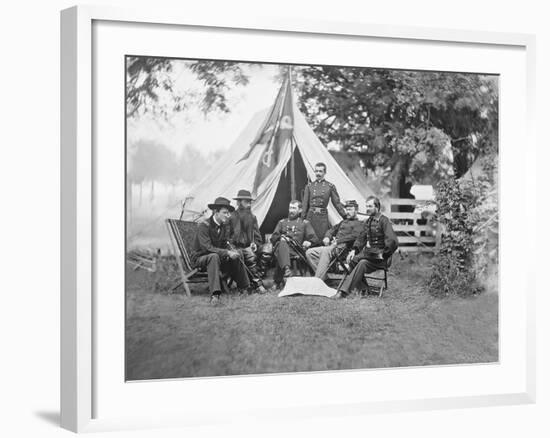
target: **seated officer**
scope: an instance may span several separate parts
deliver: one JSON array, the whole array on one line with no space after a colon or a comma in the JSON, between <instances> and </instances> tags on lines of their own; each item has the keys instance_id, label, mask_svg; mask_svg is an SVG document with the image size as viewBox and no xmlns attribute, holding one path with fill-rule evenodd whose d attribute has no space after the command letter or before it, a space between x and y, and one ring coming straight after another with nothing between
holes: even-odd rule
<instances>
[{"instance_id":1,"label":"seated officer","mask_svg":"<svg viewBox=\"0 0 550 438\"><path fill-rule=\"evenodd\" d=\"M363 230L353 245L353 250L349 253L348 258L352 271L344 280L334 298L344 298L354 289L364 289L364 275L386 267L388 258L394 253L398 246L398 240L388 217L380 213L380 203L379 199L373 196L369 196L366 201L366 212L369 217L364 223Z\"/></svg>"},{"instance_id":2,"label":"seated officer","mask_svg":"<svg viewBox=\"0 0 550 438\"><path fill-rule=\"evenodd\" d=\"M314 230L310 222L300 217L302 209L302 205L300 201L294 200L289 203L289 212L288 217L279 221L270 239L274 247L274 253L279 267L283 273L283 277L289 277L293 274L290 269L290 256L295 253L290 246L288 241L292 240L298 245L302 246L307 249L313 244L317 244L318 240Z\"/></svg>"},{"instance_id":3,"label":"seated officer","mask_svg":"<svg viewBox=\"0 0 550 438\"><path fill-rule=\"evenodd\" d=\"M219 197L212 204L208 204L208 208L213 211L211 217L200 223L194 239L191 259L194 266L207 272L209 288L212 302L218 301L222 291L221 272L228 273L235 280L239 289L248 289L249 281L240 253L236 250L230 249L228 242L231 237L230 214L234 209L227 198Z\"/></svg>"},{"instance_id":4,"label":"seated officer","mask_svg":"<svg viewBox=\"0 0 550 438\"><path fill-rule=\"evenodd\" d=\"M356 200L350 200L345 204L345 208L347 217L342 221L328 230L323 239L324 246L307 249L306 256L311 265L316 268L315 276L319 278L324 279L331 262L342 250L349 249L362 231L363 227L363 223L357 218L358 206Z\"/></svg>"}]
</instances>

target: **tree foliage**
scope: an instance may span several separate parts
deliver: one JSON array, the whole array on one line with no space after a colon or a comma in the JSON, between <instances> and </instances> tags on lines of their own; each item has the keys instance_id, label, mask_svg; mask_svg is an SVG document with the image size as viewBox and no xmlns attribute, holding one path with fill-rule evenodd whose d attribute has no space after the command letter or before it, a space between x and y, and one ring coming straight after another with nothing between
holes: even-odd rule
<instances>
[{"instance_id":1,"label":"tree foliage","mask_svg":"<svg viewBox=\"0 0 550 438\"><path fill-rule=\"evenodd\" d=\"M148 113L165 120L175 113L183 111L196 103L197 96L192 93L176 89L176 79L173 73L175 60L165 58L143 57L127 57L126 70L126 116L136 118ZM233 62L219 61L179 61L180 65L192 72L204 86L204 92L198 97L199 105L204 113L215 111L229 112L226 96L231 87L247 85L249 79L242 69L246 64Z\"/></svg>"},{"instance_id":2,"label":"tree foliage","mask_svg":"<svg viewBox=\"0 0 550 438\"><path fill-rule=\"evenodd\" d=\"M167 118L169 111L180 111L185 107L185 103L181 101L183 97L173 93L174 80L171 74L173 66L171 59L162 58L140 57L126 57L126 113L127 117L137 117L145 113L149 112L158 117ZM165 101L162 101L161 96L165 96Z\"/></svg>"},{"instance_id":3,"label":"tree foliage","mask_svg":"<svg viewBox=\"0 0 550 438\"><path fill-rule=\"evenodd\" d=\"M359 152L367 168L388 167L392 169L393 194L398 197L406 183L421 183L442 180L452 175L460 177L488 143L495 142L497 130L497 89L495 80L490 77L472 74L429 72L323 66L310 66L296 69L296 80L301 108L325 145L334 141L344 150Z\"/></svg>"},{"instance_id":4,"label":"tree foliage","mask_svg":"<svg viewBox=\"0 0 550 438\"><path fill-rule=\"evenodd\" d=\"M497 176L497 160L495 155L488 155L481 160L483 172L475 178L451 179L440 183L437 188L436 199L438 205L436 217L442 228L442 236L440 248L434 263L432 272L427 289L434 295L441 296L454 295L472 295L483 290L488 271L491 266L497 266L498 260L498 196L496 188Z\"/></svg>"},{"instance_id":5,"label":"tree foliage","mask_svg":"<svg viewBox=\"0 0 550 438\"><path fill-rule=\"evenodd\" d=\"M205 114L213 110L218 110L226 113L230 112L227 102L226 95L232 86L246 86L249 82L249 78L244 72L242 63L223 61L197 61L189 64L190 69L205 86L206 90L201 102L201 109Z\"/></svg>"},{"instance_id":6,"label":"tree foliage","mask_svg":"<svg viewBox=\"0 0 550 438\"><path fill-rule=\"evenodd\" d=\"M474 208L473 215L477 221L476 227L474 229L474 271L481 277L485 277L491 274L491 267L498 267L498 250L499 228L498 203L498 191L497 187L498 175L498 157L494 154L485 156L481 161L482 172L473 182L480 194L478 205Z\"/></svg>"},{"instance_id":7,"label":"tree foliage","mask_svg":"<svg viewBox=\"0 0 550 438\"><path fill-rule=\"evenodd\" d=\"M292 67L294 83L300 107L324 144L337 144L341 150L357 152L368 170L389 169L392 195L396 197L407 196L410 185L414 183L435 183L452 176L457 178L464 174L475 159L497 143L498 123L498 90L496 77L473 74L323 66ZM205 114L213 111L230 112L226 96L234 87L249 84L248 71L254 64L219 61L180 61L204 86L204 91L198 96L185 96L183 92L175 89L174 60L146 57L127 57L127 115L134 118L147 113L166 119L174 112L183 111L190 106L198 105ZM280 76L287 74L286 66L282 66Z\"/></svg>"}]
</instances>

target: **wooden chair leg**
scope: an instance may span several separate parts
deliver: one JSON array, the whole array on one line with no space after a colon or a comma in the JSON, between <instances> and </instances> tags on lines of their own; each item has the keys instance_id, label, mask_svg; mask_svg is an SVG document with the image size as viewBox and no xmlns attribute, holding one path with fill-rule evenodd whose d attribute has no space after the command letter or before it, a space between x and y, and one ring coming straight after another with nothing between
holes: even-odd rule
<instances>
[{"instance_id":1,"label":"wooden chair leg","mask_svg":"<svg viewBox=\"0 0 550 438\"><path fill-rule=\"evenodd\" d=\"M188 284L186 280L188 280L185 278L182 282L186 295L189 297L191 296L191 292Z\"/></svg>"}]
</instances>

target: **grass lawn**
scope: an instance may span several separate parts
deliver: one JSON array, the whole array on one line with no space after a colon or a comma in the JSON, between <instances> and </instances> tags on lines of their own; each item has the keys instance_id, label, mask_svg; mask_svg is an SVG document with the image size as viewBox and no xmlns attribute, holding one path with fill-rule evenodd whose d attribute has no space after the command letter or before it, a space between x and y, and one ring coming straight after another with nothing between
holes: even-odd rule
<instances>
[{"instance_id":1,"label":"grass lawn","mask_svg":"<svg viewBox=\"0 0 550 438\"><path fill-rule=\"evenodd\" d=\"M192 297L151 291L152 274L127 268L126 376L129 380L347 369L498 362L498 295L493 292L466 299L453 297L442 299L434 298L423 291L423 283L429 274L429 259L413 256L400 259L395 255L389 278L389 289L382 298L371 296L364 298L354 297L343 300L306 296L278 298L275 293L247 296L227 295L215 306L210 305L207 288L203 285L194 286Z\"/></svg>"}]
</instances>

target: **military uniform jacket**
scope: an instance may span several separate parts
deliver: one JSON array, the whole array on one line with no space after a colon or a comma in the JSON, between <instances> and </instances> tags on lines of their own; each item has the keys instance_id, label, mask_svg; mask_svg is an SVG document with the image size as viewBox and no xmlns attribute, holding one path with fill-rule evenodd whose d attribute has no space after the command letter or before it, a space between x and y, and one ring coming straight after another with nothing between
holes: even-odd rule
<instances>
[{"instance_id":1,"label":"military uniform jacket","mask_svg":"<svg viewBox=\"0 0 550 438\"><path fill-rule=\"evenodd\" d=\"M228 255L227 245L232 233L231 226L229 222L220 226L217 225L212 216L204 221L199 223L193 246L193 250L191 259L194 264L198 257L211 253L217 253L220 257Z\"/></svg>"},{"instance_id":2,"label":"military uniform jacket","mask_svg":"<svg viewBox=\"0 0 550 438\"><path fill-rule=\"evenodd\" d=\"M316 181L311 182L305 187L302 201L303 207L302 218L305 218L313 208L318 208L327 209L330 200L343 218L347 216L344 208L340 202L340 198L335 185L323 179L322 181Z\"/></svg>"},{"instance_id":3,"label":"military uniform jacket","mask_svg":"<svg viewBox=\"0 0 550 438\"><path fill-rule=\"evenodd\" d=\"M301 218L292 219L284 218L279 221L270 239L273 244L277 243L283 234L295 240L300 246L304 241L308 241L316 245L319 241L310 222Z\"/></svg>"},{"instance_id":4,"label":"military uniform jacket","mask_svg":"<svg viewBox=\"0 0 550 438\"><path fill-rule=\"evenodd\" d=\"M378 213L375 215L371 216L363 222L363 230L352 246L356 251L360 251L364 249L368 242L370 247L381 249L384 257L387 258L398 248L398 240L390 221L385 215Z\"/></svg>"},{"instance_id":5,"label":"military uniform jacket","mask_svg":"<svg viewBox=\"0 0 550 438\"><path fill-rule=\"evenodd\" d=\"M335 237L338 245L345 244L350 246L359 236L363 230L364 224L363 222L356 218L354 219L349 219L347 218L342 221L331 228L327 231L324 237L329 238L327 239L331 240Z\"/></svg>"}]
</instances>

